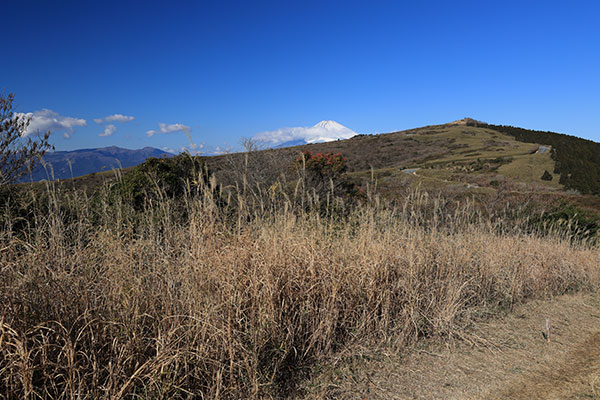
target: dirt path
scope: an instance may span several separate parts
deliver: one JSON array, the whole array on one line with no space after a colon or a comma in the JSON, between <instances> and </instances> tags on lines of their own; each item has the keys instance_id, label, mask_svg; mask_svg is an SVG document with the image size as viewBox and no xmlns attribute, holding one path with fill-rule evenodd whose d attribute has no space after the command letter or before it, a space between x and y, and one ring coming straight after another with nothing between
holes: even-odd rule
<instances>
[{"instance_id":1,"label":"dirt path","mask_svg":"<svg viewBox=\"0 0 600 400\"><path fill-rule=\"evenodd\" d=\"M543 367L539 370L528 374L514 384L510 385L504 390L500 390L493 398L522 399L549 399L554 398L558 399L577 398L600 398L600 331L578 344L562 359Z\"/></svg>"},{"instance_id":2,"label":"dirt path","mask_svg":"<svg viewBox=\"0 0 600 400\"><path fill-rule=\"evenodd\" d=\"M510 315L474 326L462 339L450 344L429 343L403 357L383 350L367 357L346 359L314 380L309 398L388 399L515 399L600 399L600 294L563 296L549 301L537 301L518 307ZM543 336L546 318L551 322L551 341L547 344Z\"/></svg>"}]
</instances>

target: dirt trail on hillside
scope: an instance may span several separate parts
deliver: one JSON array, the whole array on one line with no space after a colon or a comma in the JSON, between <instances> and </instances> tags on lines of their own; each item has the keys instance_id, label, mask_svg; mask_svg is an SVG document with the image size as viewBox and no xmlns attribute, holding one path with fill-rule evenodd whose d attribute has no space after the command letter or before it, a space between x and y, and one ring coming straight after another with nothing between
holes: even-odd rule
<instances>
[{"instance_id":1,"label":"dirt trail on hillside","mask_svg":"<svg viewBox=\"0 0 600 400\"><path fill-rule=\"evenodd\" d=\"M563 296L549 301L535 301L517 308L505 317L478 324L468 331L462 339L450 344L427 344L403 356L382 351L365 359L341 362L326 376L312 382L314 389L308 398L389 399L511 399L515 400L534 399L600 399L600 294ZM543 335L546 319L550 319L551 341L547 344Z\"/></svg>"},{"instance_id":2,"label":"dirt trail on hillside","mask_svg":"<svg viewBox=\"0 0 600 400\"><path fill-rule=\"evenodd\" d=\"M575 347L561 360L532 373L505 389L490 397L504 399L544 399L555 398L559 399L574 398L600 398L600 332L596 332Z\"/></svg>"}]
</instances>

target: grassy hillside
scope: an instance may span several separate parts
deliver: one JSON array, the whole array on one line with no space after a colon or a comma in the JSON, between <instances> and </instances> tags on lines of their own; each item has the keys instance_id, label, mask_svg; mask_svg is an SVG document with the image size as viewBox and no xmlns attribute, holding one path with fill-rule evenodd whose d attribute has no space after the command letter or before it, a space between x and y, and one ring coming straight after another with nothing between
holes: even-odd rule
<instances>
[{"instance_id":1,"label":"grassy hillside","mask_svg":"<svg viewBox=\"0 0 600 400\"><path fill-rule=\"evenodd\" d=\"M360 135L351 139L267 151L271 158L276 157L289 163L302 151L342 153L348 160L348 171L362 185L375 174L383 191L387 189L393 194L398 181L404 181L404 169L419 169L413 176L431 179L420 179L425 185L465 190L480 187L494 190L503 185L513 190L528 191L552 191L568 189L576 189L584 193L596 193L574 183L577 178L565 169L561 173L556 165L557 154L564 154L566 150L556 150L554 146L562 146L562 142L543 140L537 142L530 140L524 141L518 136L503 132L493 125L474 125L460 122L451 124L432 126L379 135ZM206 160L217 170L227 169L227 160L237 156L227 155ZM600 170L600 160L590 159L584 168ZM541 179L547 170L551 180ZM564 168L571 168L571 164L562 160ZM577 138L567 137L567 143ZM580 142L575 140L576 145L568 145L576 148Z\"/></svg>"},{"instance_id":2,"label":"grassy hillside","mask_svg":"<svg viewBox=\"0 0 600 400\"><path fill-rule=\"evenodd\" d=\"M351 139L257 152L232 154L203 158L225 186L235 184L241 168L246 174L253 174L253 179L270 185L283 177L287 181L295 181L297 177L292 167L299 152L308 151L315 153L342 153L348 160L347 166L348 176L364 188L375 177L380 193L395 196L407 185L420 185L427 188L467 194L494 193L500 191L547 193L552 197L566 190L574 190L584 194L597 194L600 187L600 144L571 136L482 123L474 120L467 119L448 124L432 126L378 135L359 135ZM101 187L104 181L114 179L116 174L99 173L80 178L66 186L83 187L92 190ZM408 174L406 170L415 170Z\"/></svg>"},{"instance_id":3,"label":"grassy hillside","mask_svg":"<svg viewBox=\"0 0 600 400\"><path fill-rule=\"evenodd\" d=\"M290 165L274 151L210 159L223 164L205 165L206 160L184 156L166 160L151 160L90 193L49 182L43 189L13 192L3 199L0 217L0 305L0 393L9 398L280 398L295 395L315 365L323 365L353 345L376 346L393 343L402 352L425 338L460 338L473 321L528 301L578 291L596 291L600 286L600 256L594 222L582 219L577 208L549 214L519 194L520 198L454 196L449 191L414 189L408 184L391 199L380 196L374 179L358 192L350 180L362 170L345 173L341 156L292 160ZM390 138L431 149L432 143L465 140L482 144L475 152L501 153L509 145L485 143L490 132L464 133L457 127L438 127L407 134L391 134ZM485 175L506 161L479 161L476 154L460 154L466 147L441 148L436 160L418 156L423 170L468 168ZM407 164L387 167L402 178L443 182L441 177L427 178L401 172ZM339 163L332 170L329 158Z\"/></svg>"},{"instance_id":4,"label":"grassy hillside","mask_svg":"<svg viewBox=\"0 0 600 400\"><path fill-rule=\"evenodd\" d=\"M294 162L302 151L317 153L340 153L348 159L344 181L363 194L375 193L391 200L401 198L412 189L419 188L443 195L456 201L474 198L479 207L487 207L488 202L532 204L553 211L560 210L564 204L574 204L597 215L600 211L600 196L580 193L572 187L573 180L563 171L557 174L556 155L564 153L551 145L518 140L522 136L498 131L499 127L467 119L443 125L438 125L379 135L360 135L352 139L280 149L247 152L202 158L224 191L234 195L241 190L253 196L253 202L263 201L258 194L264 189L280 185L290 192L298 189L299 175ZM114 185L134 170L128 168L115 172L103 172L57 183L61 191L84 191L89 195L100 190L106 185ZM597 144L558 134L549 135L563 138L570 143L585 143L590 146ZM33 187L38 193L46 190L46 183L21 186L26 191ZM588 171L599 170L591 160L585 164ZM535 139L537 133L530 133Z\"/></svg>"},{"instance_id":5,"label":"grassy hillside","mask_svg":"<svg viewBox=\"0 0 600 400\"><path fill-rule=\"evenodd\" d=\"M555 163L554 173L560 174L560 183L571 189L577 190L584 193L600 194L600 143L564 134L531 130L516 127L485 124L474 122L470 124L491 129L513 137L521 142L542 144L552 146L551 155Z\"/></svg>"}]
</instances>

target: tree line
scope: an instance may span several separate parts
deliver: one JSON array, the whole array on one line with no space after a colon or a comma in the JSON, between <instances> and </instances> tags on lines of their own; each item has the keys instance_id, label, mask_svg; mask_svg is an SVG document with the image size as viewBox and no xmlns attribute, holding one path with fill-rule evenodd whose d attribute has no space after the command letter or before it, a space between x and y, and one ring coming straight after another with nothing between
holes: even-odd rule
<instances>
[{"instance_id":1,"label":"tree line","mask_svg":"<svg viewBox=\"0 0 600 400\"><path fill-rule=\"evenodd\" d=\"M554 173L560 174L559 183L564 185L568 189L573 189L585 194L600 195L600 143L569 135L548 131L539 131L510 126L488 124L476 121L472 121L467 125L487 128L513 137L517 140L522 142L548 145L552 147L550 155L555 162Z\"/></svg>"}]
</instances>

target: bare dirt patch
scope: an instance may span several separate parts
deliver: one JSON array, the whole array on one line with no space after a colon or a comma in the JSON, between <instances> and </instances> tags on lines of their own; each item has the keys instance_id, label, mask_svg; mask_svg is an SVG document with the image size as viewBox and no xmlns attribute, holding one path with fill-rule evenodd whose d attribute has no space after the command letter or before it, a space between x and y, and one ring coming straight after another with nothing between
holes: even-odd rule
<instances>
[{"instance_id":1,"label":"bare dirt patch","mask_svg":"<svg viewBox=\"0 0 600 400\"><path fill-rule=\"evenodd\" d=\"M431 341L414 348L404 355L385 349L371 353L365 352L359 357L348 357L323 373L308 386L309 398L392 399L600 399L600 296L596 294L563 295L552 300L536 301L517 307L507 316L475 324L459 339L443 343ZM550 320L551 332L550 343L546 342L543 335L546 319Z\"/></svg>"}]
</instances>

